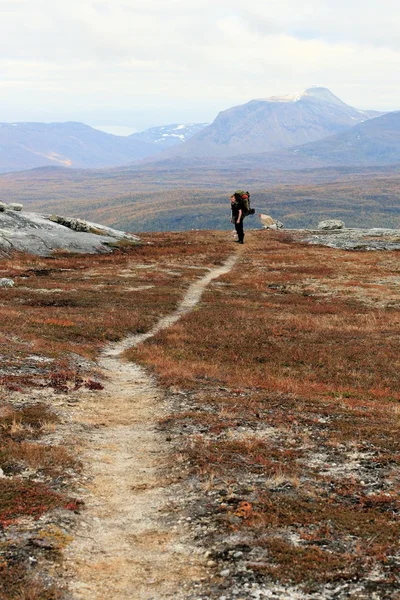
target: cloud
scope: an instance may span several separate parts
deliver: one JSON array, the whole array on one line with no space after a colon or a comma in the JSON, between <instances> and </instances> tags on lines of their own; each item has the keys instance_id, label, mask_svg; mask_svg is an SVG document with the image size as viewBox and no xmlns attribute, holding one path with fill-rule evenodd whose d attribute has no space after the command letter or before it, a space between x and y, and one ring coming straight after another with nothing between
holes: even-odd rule
<instances>
[{"instance_id":1,"label":"cloud","mask_svg":"<svg viewBox=\"0 0 400 600\"><path fill-rule=\"evenodd\" d=\"M397 109L400 85L396 80L400 65L400 13L394 0L364 0L362 6L355 0L306 0L303 4L293 0L115 0L51 0L0 0L0 78L2 118L29 120L34 115L48 114L49 118L68 118L69 112L78 115L102 114L108 124L113 114L123 114L132 121L119 124L137 127L161 124L157 118L176 120L178 114L200 121L212 119L218 110L259 97L294 92L321 82L349 103L366 108Z\"/></svg>"}]
</instances>

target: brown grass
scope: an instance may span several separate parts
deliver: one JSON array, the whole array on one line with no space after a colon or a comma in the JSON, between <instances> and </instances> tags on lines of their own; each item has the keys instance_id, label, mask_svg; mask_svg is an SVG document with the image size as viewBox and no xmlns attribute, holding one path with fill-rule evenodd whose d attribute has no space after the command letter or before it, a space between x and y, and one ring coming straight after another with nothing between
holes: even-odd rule
<instances>
[{"instance_id":1,"label":"brown grass","mask_svg":"<svg viewBox=\"0 0 400 600\"><path fill-rule=\"evenodd\" d=\"M6 477L0 480L0 522L7 540L16 525L23 532L24 522L31 522L20 542L0 546L0 599L21 600L58 600L63 594L53 586L42 584L29 561L30 554L40 553L39 570L45 567L44 551L27 545L33 534L32 518L36 520L44 514L51 525L53 510L59 508L77 510L79 502L69 499L68 493L80 464L65 446L50 444L46 436L58 426L59 419L50 406L33 402L32 391L37 387L45 395L45 388L62 395L82 390L94 393L103 388L94 362L80 367L81 356L94 361L105 343L120 339L129 334L147 331L160 317L173 311L189 284L211 267L222 262L230 251L223 234L210 234L211 246L204 246L202 235L194 233L190 237L170 234L148 236L141 247L121 247L112 255L88 256L57 253L46 259L20 254L0 260L0 277L13 277L16 286L11 289L0 289L2 374L0 380L0 466ZM60 560L60 555L49 551L53 560ZM57 511L53 516L57 524Z\"/></svg>"},{"instance_id":2,"label":"brown grass","mask_svg":"<svg viewBox=\"0 0 400 600\"><path fill-rule=\"evenodd\" d=\"M161 385L173 395L174 411L161 425L170 435L176 435L178 453L197 487L199 506L206 506L215 532L204 543L212 546L217 538L223 557L235 543L256 550L257 559L242 559L260 581L279 581L319 589L330 581L356 581L369 590L368 574L375 569L383 574L373 589L394 591L396 563L393 557L400 529L398 520L400 395L398 389L400 302L397 253L350 253L296 243L285 233L248 232L237 269L210 285L198 309L129 354L156 372ZM93 358L107 340L119 339L129 333L147 330L159 317L172 311L190 282L231 253L230 239L222 233L195 233L146 235L143 247L126 249L113 256L92 257L58 256L48 260L25 257L3 263L1 275L16 277L16 288L0 291L0 303L6 317L0 335L5 348L4 363L10 365L10 374L3 376L3 390L49 384L63 393L89 382L89 376L76 372L66 358L70 352ZM10 418L2 424L11 453L24 464L51 471L58 462L67 468L68 456L54 457L60 449L40 444L41 451L31 447L42 428L39 417ZM36 375L14 373L34 351L55 360Z\"/></svg>"},{"instance_id":3,"label":"brown grass","mask_svg":"<svg viewBox=\"0 0 400 600\"><path fill-rule=\"evenodd\" d=\"M158 318L174 309L185 288L200 272L190 268L197 265L201 271L225 258L227 252L225 236L214 234L213 248L205 248L200 234L194 233L189 242L186 236L154 235L151 242L145 237L143 246L118 251L112 255L88 256L57 253L50 259L37 258L21 254L0 262L0 275L15 278L15 288L0 291L0 303L3 319L0 335L5 345L5 357L13 361L18 355L21 359L30 354L38 352L57 359L72 351L94 359L103 343L120 339L127 334L138 333L148 330Z\"/></svg>"},{"instance_id":4,"label":"brown grass","mask_svg":"<svg viewBox=\"0 0 400 600\"><path fill-rule=\"evenodd\" d=\"M167 429L188 435L185 453L188 468L200 478L199 494L212 495L206 502L214 509L219 531L225 530L227 543L232 529L251 547L259 547L259 564L247 564L262 577L282 582L322 585L331 581L365 577L376 565L383 570L382 586L392 585L396 563L391 559L400 530L398 496L400 481L397 472L400 456L398 371L400 310L400 294L396 285L399 270L396 253L352 253L294 243L287 235L259 233L248 234L239 267L209 288L197 310L130 353L131 357L152 368L166 389L187 391L189 400L163 423ZM240 507L244 501L251 507L251 515L241 516ZM226 508L212 500L220 488ZM292 535L298 536L300 546L292 544Z\"/></svg>"}]
</instances>

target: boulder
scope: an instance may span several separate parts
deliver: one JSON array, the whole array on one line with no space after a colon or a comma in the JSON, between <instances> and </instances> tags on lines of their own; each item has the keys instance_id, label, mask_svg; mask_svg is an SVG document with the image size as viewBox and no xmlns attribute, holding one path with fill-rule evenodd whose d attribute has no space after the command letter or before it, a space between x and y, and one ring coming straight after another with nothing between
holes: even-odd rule
<instances>
[{"instance_id":1,"label":"boulder","mask_svg":"<svg viewBox=\"0 0 400 600\"><path fill-rule=\"evenodd\" d=\"M7 206L8 205L0 201L0 212L4 212L6 210Z\"/></svg>"},{"instance_id":2,"label":"boulder","mask_svg":"<svg viewBox=\"0 0 400 600\"><path fill-rule=\"evenodd\" d=\"M340 220L334 219L329 219L321 221L318 225L318 229L323 230L334 230L343 229L345 226L344 222Z\"/></svg>"},{"instance_id":3,"label":"boulder","mask_svg":"<svg viewBox=\"0 0 400 600\"><path fill-rule=\"evenodd\" d=\"M18 212L22 211L23 207L23 205L18 203L10 203L7 207L9 210L18 211Z\"/></svg>"},{"instance_id":4,"label":"boulder","mask_svg":"<svg viewBox=\"0 0 400 600\"><path fill-rule=\"evenodd\" d=\"M111 252L121 246L139 244L140 240L137 236L113 229L106 226L81 220L76 218L60 217L49 218L49 216L22 211L7 210L0 213L0 252L9 254L13 251L20 251L41 256L50 256L54 251L61 250L77 253L98 253ZM61 224L58 219L62 220L66 225Z\"/></svg>"},{"instance_id":5,"label":"boulder","mask_svg":"<svg viewBox=\"0 0 400 600\"><path fill-rule=\"evenodd\" d=\"M270 216L265 214L260 214L259 216L264 229L272 229L274 230L283 228L283 224L281 222L274 219Z\"/></svg>"},{"instance_id":6,"label":"boulder","mask_svg":"<svg viewBox=\"0 0 400 600\"><path fill-rule=\"evenodd\" d=\"M6 278L0 278L0 288L4 287L9 288L10 288L14 286L14 282L12 279Z\"/></svg>"}]
</instances>

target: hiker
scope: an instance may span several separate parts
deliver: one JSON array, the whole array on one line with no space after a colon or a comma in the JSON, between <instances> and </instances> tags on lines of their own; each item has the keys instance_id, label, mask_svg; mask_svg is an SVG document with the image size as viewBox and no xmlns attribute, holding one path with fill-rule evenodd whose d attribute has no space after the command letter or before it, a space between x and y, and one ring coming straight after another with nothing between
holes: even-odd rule
<instances>
[{"instance_id":1,"label":"hiker","mask_svg":"<svg viewBox=\"0 0 400 600\"><path fill-rule=\"evenodd\" d=\"M237 243L244 244L244 236L243 221L246 214L246 208L249 197L248 193L239 192L235 192L230 198L231 202L231 207L232 215L231 222L235 225L235 229L238 236Z\"/></svg>"}]
</instances>

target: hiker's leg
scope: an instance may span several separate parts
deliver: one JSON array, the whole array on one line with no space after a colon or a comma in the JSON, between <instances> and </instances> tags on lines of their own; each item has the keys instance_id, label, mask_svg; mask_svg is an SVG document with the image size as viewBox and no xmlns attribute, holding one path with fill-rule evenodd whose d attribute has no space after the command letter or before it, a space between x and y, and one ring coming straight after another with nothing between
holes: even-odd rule
<instances>
[{"instance_id":1,"label":"hiker's leg","mask_svg":"<svg viewBox=\"0 0 400 600\"><path fill-rule=\"evenodd\" d=\"M238 237L238 240L236 241L240 241L241 240L240 227L240 223L237 223L235 220L235 227L236 233Z\"/></svg>"},{"instance_id":2,"label":"hiker's leg","mask_svg":"<svg viewBox=\"0 0 400 600\"><path fill-rule=\"evenodd\" d=\"M244 220L240 220L239 224L235 222L235 227L238 237L238 239L239 243L243 243L244 238L243 221Z\"/></svg>"}]
</instances>

